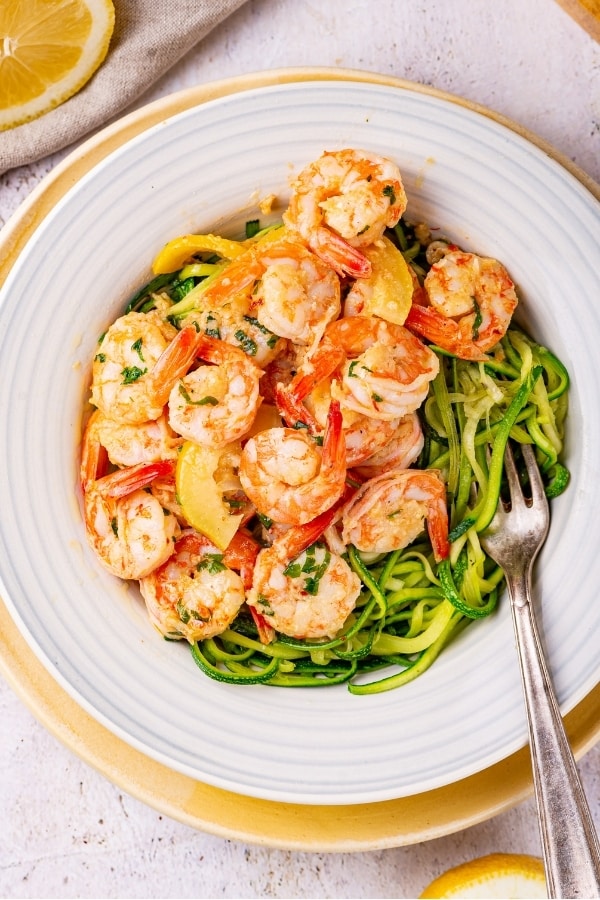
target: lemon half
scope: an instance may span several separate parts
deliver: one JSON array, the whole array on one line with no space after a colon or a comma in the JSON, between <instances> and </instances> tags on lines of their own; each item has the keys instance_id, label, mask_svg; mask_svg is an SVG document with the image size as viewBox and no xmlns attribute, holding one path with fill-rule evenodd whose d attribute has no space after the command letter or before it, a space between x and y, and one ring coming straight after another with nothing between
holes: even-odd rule
<instances>
[{"instance_id":1,"label":"lemon half","mask_svg":"<svg viewBox=\"0 0 600 900\"><path fill-rule=\"evenodd\" d=\"M495 853L475 859L446 871L432 882L420 896L420 900L427 898L494 898L502 898L508 900L547 898L547 891L543 864L540 858L527 855Z\"/></svg>"},{"instance_id":2,"label":"lemon half","mask_svg":"<svg viewBox=\"0 0 600 900\"><path fill-rule=\"evenodd\" d=\"M112 0L3 0L0 4L0 131L22 124L43 114L65 101L83 87L100 65L106 56L114 27L115 14Z\"/></svg>"}]
</instances>

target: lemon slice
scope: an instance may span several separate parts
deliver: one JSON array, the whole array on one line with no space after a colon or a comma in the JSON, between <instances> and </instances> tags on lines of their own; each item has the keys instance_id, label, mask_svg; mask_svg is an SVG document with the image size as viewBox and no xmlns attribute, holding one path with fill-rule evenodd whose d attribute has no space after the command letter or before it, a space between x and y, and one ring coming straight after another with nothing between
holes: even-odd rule
<instances>
[{"instance_id":1,"label":"lemon slice","mask_svg":"<svg viewBox=\"0 0 600 900\"><path fill-rule=\"evenodd\" d=\"M421 900L427 898L504 898L504 900L546 898L547 892L543 863L539 858L527 855L495 853L475 859L446 871L431 883L420 896Z\"/></svg>"},{"instance_id":2,"label":"lemon slice","mask_svg":"<svg viewBox=\"0 0 600 900\"><path fill-rule=\"evenodd\" d=\"M214 477L223 451L206 448L189 441L183 445L178 457L176 469L176 492L184 515L189 524L207 537L221 550L227 549L242 520L243 515L231 515Z\"/></svg>"},{"instance_id":3,"label":"lemon slice","mask_svg":"<svg viewBox=\"0 0 600 900\"><path fill-rule=\"evenodd\" d=\"M0 4L0 132L40 116L66 100L83 87L105 58L114 26L115 13L112 0L3 0Z\"/></svg>"},{"instance_id":4,"label":"lemon slice","mask_svg":"<svg viewBox=\"0 0 600 900\"><path fill-rule=\"evenodd\" d=\"M364 281L358 279L349 295L360 305L361 309L356 311L365 315L374 315L394 324L403 325L411 308L414 286L410 269L401 252L389 239L384 237L376 244L370 247L363 248L363 252L372 264L372 275Z\"/></svg>"}]
</instances>

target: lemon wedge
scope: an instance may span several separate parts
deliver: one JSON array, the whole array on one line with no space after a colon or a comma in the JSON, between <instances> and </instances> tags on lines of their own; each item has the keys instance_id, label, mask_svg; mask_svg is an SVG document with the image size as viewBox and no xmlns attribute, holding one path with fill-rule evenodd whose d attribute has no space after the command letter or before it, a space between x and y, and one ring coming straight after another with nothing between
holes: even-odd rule
<instances>
[{"instance_id":1,"label":"lemon wedge","mask_svg":"<svg viewBox=\"0 0 600 900\"><path fill-rule=\"evenodd\" d=\"M191 442L186 442L179 453L176 468L176 491L184 516L191 526L204 535L219 549L224 551L228 547L242 520L243 515L231 515L215 478L216 473L223 451L206 448Z\"/></svg>"},{"instance_id":2,"label":"lemon wedge","mask_svg":"<svg viewBox=\"0 0 600 900\"><path fill-rule=\"evenodd\" d=\"M0 5L0 131L22 124L47 112L66 100L80 90L102 63L107 53L114 27L115 13L112 0L4 0Z\"/></svg>"},{"instance_id":3,"label":"lemon wedge","mask_svg":"<svg viewBox=\"0 0 600 900\"><path fill-rule=\"evenodd\" d=\"M359 278L353 289L357 294L358 303L363 307L362 314L377 316L395 324L403 325L411 307L414 286L409 267L401 252L389 239L384 237L380 242L362 250L371 263L372 273L364 285Z\"/></svg>"},{"instance_id":4,"label":"lemon wedge","mask_svg":"<svg viewBox=\"0 0 600 900\"><path fill-rule=\"evenodd\" d=\"M211 234L188 234L179 236L166 244L156 256L152 264L152 268L155 275L166 274L179 270L195 253L208 251L216 253L225 259L233 260L246 251L246 246L242 243Z\"/></svg>"},{"instance_id":5,"label":"lemon wedge","mask_svg":"<svg viewBox=\"0 0 600 900\"><path fill-rule=\"evenodd\" d=\"M233 260L250 251L256 254L256 248L261 248L280 239L284 234L284 228L276 228L263 234L258 238L250 238L243 241L238 241L211 234L187 234L176 237L165 244L155 257L152 264L152 270L155 275L166 274L177 271L197 253L202 252L216 253L225 260Z\"/></svg>"},{"instance_id":6,"label":"lemon wedge","mask_svg":"<svg viewBox=\"0 0 600 900\"><path fill-rule=\"evenodd\" d=\"M420 895L420 900L427 898L494 898L502 898L509 900L524 898L528 900L547 897L547 891L543 864L541 859L528 855L495 853L475 859L446 871L432 882Z\"/></svg>"}]
</instances>

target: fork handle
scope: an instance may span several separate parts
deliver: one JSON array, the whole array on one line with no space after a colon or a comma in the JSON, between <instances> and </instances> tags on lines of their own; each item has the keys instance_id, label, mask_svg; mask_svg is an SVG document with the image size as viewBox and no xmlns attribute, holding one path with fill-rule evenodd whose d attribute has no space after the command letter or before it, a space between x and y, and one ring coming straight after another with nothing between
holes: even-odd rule
<instances>
[{"instance_id":1,"label":"fork handle","mask_svg":"<svg viewBox=\"0 0 600 900\"><path fill-rule=\"evenodd\" d=\"M531 602L531 568L524 576L507 579L523 684L528 725L534 785L541 831L541 838L549 898L600 898L600 848L597 835L564 727L546 664Z\"/></svg>"}]
</instances>

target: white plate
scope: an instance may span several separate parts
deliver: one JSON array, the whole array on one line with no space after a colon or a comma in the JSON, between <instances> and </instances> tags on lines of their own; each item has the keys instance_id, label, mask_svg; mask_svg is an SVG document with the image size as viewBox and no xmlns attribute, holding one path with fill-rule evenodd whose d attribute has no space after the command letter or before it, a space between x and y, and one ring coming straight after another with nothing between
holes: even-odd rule
<instances>
[{"instance_id":1,"label":"white plate","mask_svg":"<svg viewBox=\"0 0 600 900\"><path fill-rule=\"evenodd\" d=\"M572 708L600 679L595 637L600 625L597 557L587 538L594 530L599 503L597 398L600 394L600 374L596 362L598 277L593 263L600 240L599 204L574 177L528 141L488 117L438 97L399 88L346 82L312 82L260 88L209 102L165 121L124 145L79 181L42 223L16 263L0 295L0 406L4 417L0 440L0 563L2 596L30 646L55 678L79 704L124 741L167 766L206 783L253 797L300 803L351 804L407 796L450 783L497 762L525 743L526 734L516 656L506 602L492 618L472 625L424 676L393 693L353 698L344 687L308 690L224 686L198 672L186 647L162 641L151 628L137 593L101 571L85 542L77 497L78 446L81 416L96 339L120 312L132 291L150 277L150 259L167 240L180 233L235 227L247 218L257 197L274 192L285 202L290 175L327 148L365 147L395 158L405 176L410 216L427 220L461 244L504 260L523 294L521 321L564 360L573 378L567 452L573 479L567 493L553 504L553 526L538 569L544 639L563 713Z\"/></svg>"}]
</instances>

